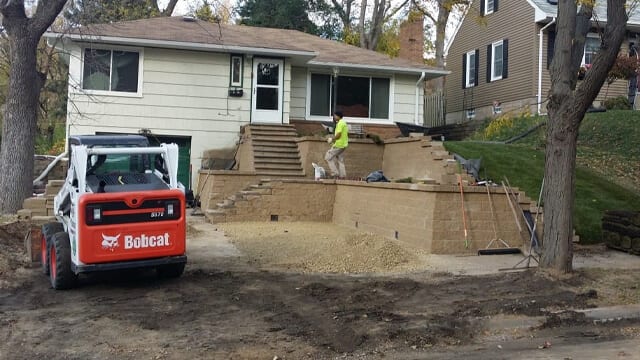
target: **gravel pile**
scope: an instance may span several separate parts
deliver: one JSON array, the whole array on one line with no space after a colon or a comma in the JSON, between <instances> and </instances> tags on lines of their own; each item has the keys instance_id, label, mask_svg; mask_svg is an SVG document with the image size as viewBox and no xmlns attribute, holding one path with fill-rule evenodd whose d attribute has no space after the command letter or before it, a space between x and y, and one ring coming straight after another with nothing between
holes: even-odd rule
<instances>
[{"instance_id":1,"label":"gravel pile","mask_svg":"<svg viewBox=\"0 0 640 360\"><path fill-rule=\"evenodd\" d=\"M226 223L218 225L231 239L235 246L253 261L264 267L273 267L302 272L343 273L390 273L411 271L422 267L419 253L414 249L407 248L397 241L389 240L375 234L357 231L340 227L330 223L297 222L291 223L274 222L268 223L258 222L244 223Z\"/></svg>"}]
</instances>

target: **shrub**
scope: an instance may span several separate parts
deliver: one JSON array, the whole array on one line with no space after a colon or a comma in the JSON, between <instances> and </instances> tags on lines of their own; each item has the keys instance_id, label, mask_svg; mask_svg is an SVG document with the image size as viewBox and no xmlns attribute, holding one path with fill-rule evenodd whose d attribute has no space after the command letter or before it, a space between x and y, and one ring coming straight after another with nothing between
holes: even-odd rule
<instances>
[{"instance_id":1,"label":"shrub","mask_svg":"<svg viewBox=\"0 0 640 360\"><path fill-rule=\"evenodd\" d=\"M631 109L631 106L626 96L618 96L618 97L606 99L604 102L604 107L608 110L627 110Z\"/></svg>"}]
</instances>

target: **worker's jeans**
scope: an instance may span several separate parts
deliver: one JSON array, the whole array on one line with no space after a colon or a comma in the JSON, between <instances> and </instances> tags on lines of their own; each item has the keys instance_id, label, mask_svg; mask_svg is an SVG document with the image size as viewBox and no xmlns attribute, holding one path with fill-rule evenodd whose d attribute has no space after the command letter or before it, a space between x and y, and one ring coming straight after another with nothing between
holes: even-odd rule
<instances>
[{"instance_id":1,"label":"worker's jeans","mask_svg":"<svg viewBox=\"0 0 640 360\"><path fill-rule=\"evenodd\" d=\"M337 176L341 178L346 178L346 171L344 163L344 152L347 148L339 148L333 147L327 151L325 155L325 159L329 165L332 178Z\"/></svg>"}]
</instances>

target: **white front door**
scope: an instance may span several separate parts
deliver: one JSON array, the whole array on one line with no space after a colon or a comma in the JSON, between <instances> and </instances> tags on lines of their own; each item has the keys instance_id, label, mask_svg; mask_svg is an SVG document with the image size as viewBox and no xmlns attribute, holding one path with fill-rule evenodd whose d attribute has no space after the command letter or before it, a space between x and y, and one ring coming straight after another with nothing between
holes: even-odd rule
<instances>
[{"instance_id":1,"label":"white front door","mask_svg":"<svg viewBox=\"0 0 640 360\"><path fill-rule=\"evenodd\" d=\"M283 123L282 114L284 68L283 60L259 58L254 58L253 71L252 118L252 123L270 123L279 124Z\"/></svg>"}]
</instances>

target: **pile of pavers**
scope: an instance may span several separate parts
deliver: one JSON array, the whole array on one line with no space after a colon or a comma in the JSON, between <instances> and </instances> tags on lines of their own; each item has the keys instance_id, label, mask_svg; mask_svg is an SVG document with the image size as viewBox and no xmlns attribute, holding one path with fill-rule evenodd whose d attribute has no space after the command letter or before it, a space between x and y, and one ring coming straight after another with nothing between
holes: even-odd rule
<instances>
[{"instance_id":1,"label":"pile of pavers","mask_svg":"<svg viewBox=\"0 0 640 360\"><path fill-rule=\"evenodd\" d=\"M49 216L53 216L53 203L55 195L58 193L64 183L64 180L50 180L47 184L43 195L31 197L24 200L22 209L18 211L18 218L24 220L29 220L35 217Z\"/></svg>"},{"instance_id":2,"label":"pile of pavers","mask_svg":"<svg viewBox=\"0 0 640 360\"><path fill-rule=\"evenodd\" d=\"M640 212L636 211L611 210L605 211L602 222L602 226L603 240L608 247L628 252L633 254L640 255Z\"/></svg>"}]
</instances>

